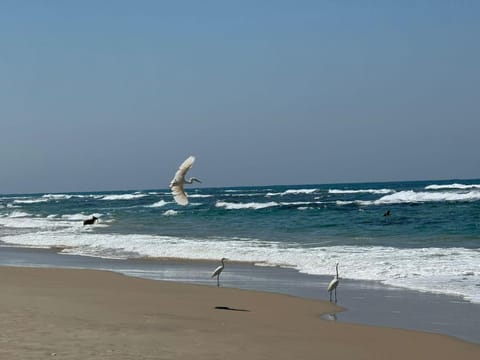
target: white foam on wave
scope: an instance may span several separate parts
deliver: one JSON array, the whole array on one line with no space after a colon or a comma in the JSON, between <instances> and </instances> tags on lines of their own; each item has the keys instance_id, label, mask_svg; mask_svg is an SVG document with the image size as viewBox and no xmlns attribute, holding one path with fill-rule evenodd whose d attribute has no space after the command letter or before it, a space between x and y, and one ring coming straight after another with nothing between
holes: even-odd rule
<instances>
[{"instance_id":1,"label":"white foam on wave","mask_svg":"<svg viewBox=\"0 0 480 360\"><path fill-rule=\"evenodd\" d=\"M26 213L20 213L13 216L4 217L0 217L0 225L1 225L7 228L16 229L36 229L34 230L50 229L62 227L68 227L72 225L67 223L62 223L55 219L51 217L47 218L37 217L31 217Z\"/></svg>"},{"instance_id":2,"label":"white foam on wave","mask_svg":"<svg viewBox=\"0 0 480 360\"><path fill-rule=\"evenodd\" d=\"M330 189L329 188L328 193L333 194L359 194L363 193L378 194L387 194L395 192L395 190L391 189L370 189L354 190Z\"/></svg>"},{"instance_id":3,"label":"white foam on wave","mask_svg":"<svg viewBox=\"0 0 480 360\"><path fill-rule=\"evenodd\" d=\"M191 198L209 198L213 196L214 195L200 194L189 194L188 196Z\"/></svg>"},{"instance_id":4,"label":"white foam on wave","mask_svg":"<svg viewBox=\"0 0 480 360\"><path fill-rule=\"evenodd\" d=\"M103 200L111 201L120 200L132 200L141 198L147 196L147 194L139 193L135 193L131 194L117 194L105 195L100 199Z\"/></svg>"},{"instance_id":5,"label":"white foam on wave","mask_svg":"<svg viewBox=\"0 0 480 360\"><path fill-rule=\"evenodd\" d=\"M86 214L81 213L60 215L56 214L51 214L45 217L38 215L34 216L28 213L19 211L14 211L7 215L0 215L0 226L11 229L21 229L22 232L28 229L33 235L39 231L52 230L50 231L68 229L74 229L79 227L83 227L83 220L89 219L93 215L100 219L104 215L100 213ZM98 223L94 226L107 227L107 223L114 221L113 220L106 220L101 220L101 224ZM90 229L84 228L88 231Z\"/></svg>"},{"instance_id":6,"label":"white foam on wave","mask_svg":"<svg viewBox=\"0 0 480 360\"><path fill-rule=\"evenodd\" d=\"M309 206L315 206L324 203L320 201L286 202L273 202L259 203L255 202L245 203L236 203L221 201L217 201L216 207L222 207L228 210L235 210L252 209L256 210L261 209L272 207L284 206L297 207L303 207L303 211Z\"/></svg>"},{"instance_id":7,"label":"white foam on wave","mask_svg":"<svg viewBox=\"0 0 480 360\"><path fill-rule=\"evenodd\" d=\"M72 198L73 196L74 195L66 194L46 194L41 197L48 200L67 200Z\"/></svg>"},{"instance_id":8,"label":"white foam on wave","mask_svg":"<svg viewBox=\"0 0 480 360\"><path fill-rule=\"evenodd\" d=\"M280 205L285 206L296 206L311 205L315 205L322 204L324 203L320 201L317 201L313 202L281 202Z\"/></svg>"},{"instance_id":9,"label":"white foam on wave","mask_svg":"<svg viewBox=\"0 0 480 360\"><path fill-rule=\"evenodd\" d=\"M360 200L345 201L339 200L335 201L337 205L346 205L355 204L363 206L376 205L384 205L408 203L440 202L451 202L455 201L460 202L480 201L480 191L476 190L465 192L416 192L412 190L401 191L388 195L384 196L379 199L370 201Z\"/></svg>"},{"instance_id":10,"label":"white foam on wave","mask_svg":"<svg viewBox=\"0 0 480 360\"><path fill-rule=\"evenodd\" d=\"M258 203L254 202L248 203L234 203L222 201L217 201L215 205L215 206L220 208L224 208L228 210L252 209L257 210L266 208L279 206L280 204L276 202Z\"/></svg>"},{"instance_id":11,"label":"white foam on wave","mask_svg":"<svg viewBox=\"0 0 480 360\"><path fill-rule=\"evenodd\" d=\"M12 202L15 204L31 204L47 202L49 201L49 199L43 198L38 198L36 199L17 199Z\"/></svg>"},{"instance_id":12,"label":"white foam on wave","mask_svg":"<svg viewBox=\"0 0 480 360\"><path fill-rule=\"evenodd\" d=\"M319 190L317 189L289 189L283 192L273 193L274 192L269 192L264 196L269 197L278 196L295 195L299 195L312 194Z\"/></svg>"},{"instance_id":13,"label":"white foam on wave","mask_svg":"<svg viewBox=\"0 0 480 360\"><path fill-rule=\"evenodd\" d=\"M176 211L171 209L166 211L161 215L166 216L173 216L178 215L178 211Z\"/></svg>"},{"instance_id":14,"label":"white foam on wave","mask_svg":"<svg viewBox=\"0 0 480 360\"><path fill-rule=\"evenodd\" d=\"M416 192L412 190L402 191L389 195L387 195L373 202L376 204L410 203L429 202L458 201L475 201L480 200L480 191L476 190L467 192Z\"/></svg>"},{"instance_id":15,"label":"white foam on wave","mask_svg":"<svg viewBox=\"0 0 480 360\"><path fill-rule=\"evenodd\" d=\"M163 201L165 200L161 200L159 201L154 203L150 205L146 205L146 207L156 208L158 207L162 207L168 204L170 202Z\"/></svg>"},{"instance_id":16,"label":"white foam on wave","mask_svg":"<svg viewBox=\"0 0 480 360\"><path fill-rule=\"evenodd\" d=\"M426 186L425 189L428 190L438 190L451 189L455 190L456 189L460 190L475 189L480 189L480 184L470 184L466 185L466 184L453 183L453 184L438 185L434 184Z\"/></svg>"},{"instance_id":17,"label":"white foam on wave","mask_svg":"<svg viewBox=\"0 0 480 360\"><path fill-rule=\"evenodd\" d=\"M260 193L256 192L258 193L239 193L225 194L225 196L234 197L250 197L263 196L264 194L265 193Z\"/></svg>"},{"instance_id":18,"label":"white foam on wave","mask_svg":"<svg viewBox=\"0 0 480 360\"><path fill-rule=\"evenodd\" d=\"M104 195L98 195L92 194L88 195L76 194L45 194L39 197L38 196L30 197L15 197L10 199L13 199L13 204L30 204L43 203L51 201L55 201L68 200L74 198L90 198L99 199L104 197Z\"/></svg>"},{"instance_id":19,"label":"white foam on wave","mask_svg":"<svg viewBox=\"0 0 480 360\"><path fill-rule=\"evenodd\" d=\"M253 262L259 265L280 266L293 268L304 273L318 275L333 275L336 261L340 263L339 269L340 277L361 280L374 280L390 285L424 291L459 295L470 301L480 303L480 273L479 250L460 248L440 248L406 249L379 246L365 247L343 246L304 248L299 247L295 244L237 238L188 239L168 236L103 234L87 232L82 226L54 231L49 230L12 236L5 236L1 239L8 243L36 247L68 247L65 251L71 254L105 257L155 257L215 260L227 256L230 260Z\"/></svg>"},{"instance_id":20,"label":"white foam on wave","mask_svg":"<svg viewBox=\"0 0 480 360\"><path fill-rule=\"evenodd\" d=\"M8 217L13 218L27 217L32 216L30 213L19 211L12 211L8 216Z\"/></svg>"}]
</instances>

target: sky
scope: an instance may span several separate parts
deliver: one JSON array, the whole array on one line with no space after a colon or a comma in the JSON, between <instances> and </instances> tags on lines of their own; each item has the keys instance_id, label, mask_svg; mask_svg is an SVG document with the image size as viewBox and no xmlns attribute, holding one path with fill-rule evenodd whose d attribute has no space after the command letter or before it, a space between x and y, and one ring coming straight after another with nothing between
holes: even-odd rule
<instances>
[{"instance_id":1,"label":"sky","mask_svg":"<svg viewBox=\"0 0 480 360\"><path fill-rule=\"evenodd\" d=\"M198 158L189 174L202 179L205 187L411 180L480 178L480 1L300 1L120 1L4 1L0 3L0 193L67 192L166 188L180 163L191 154Z\"/></svg>"}]
</instances>

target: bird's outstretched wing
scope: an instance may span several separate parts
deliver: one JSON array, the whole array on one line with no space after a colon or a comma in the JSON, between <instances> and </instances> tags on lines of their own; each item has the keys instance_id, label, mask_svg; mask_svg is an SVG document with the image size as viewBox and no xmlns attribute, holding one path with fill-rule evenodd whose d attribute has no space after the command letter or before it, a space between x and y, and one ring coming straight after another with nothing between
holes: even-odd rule
<instances>
[{"instance_id":1,"label":"bird's outstretched wing","mask_svg":"<svg viewBox=\"0 0 480 360\"><path fill-rule=\"evenodd\" d=\"M195 156L190 156L181 164L170 184L170 188L175 201L180 205L188 205L188 200L187 195L184 190L185 175L192 166L195 160Z\"/></svg>"},{"instance_id":2,"label":"bird's outstretched wing","mask_svg":"<svg viewBox=\"0 0 480 360\"><path fill-rule=\"evenodd\" d=\"M176 184L182 183L183 185L184 178L189 169L191 168L195 160L195 156L190 156L181 164L170 184L171 187L175 185Z\"/></svg>"}]
</instances>

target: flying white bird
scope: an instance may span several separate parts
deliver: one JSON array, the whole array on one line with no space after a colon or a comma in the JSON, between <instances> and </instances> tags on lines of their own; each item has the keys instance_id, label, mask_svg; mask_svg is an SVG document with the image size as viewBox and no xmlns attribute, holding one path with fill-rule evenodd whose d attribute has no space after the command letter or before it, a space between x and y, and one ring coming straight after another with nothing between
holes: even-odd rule
<instances>
[{"instance_id":1,"label":"flying white bird","mask_svg":"<svg viewBox=\"0 0 480 360\"><path fill-rule=\"evenodd\" d=\"M192 166L195 160L195 156L190 156L182 163L176 173L169 186L175 201L180 205L188 205L188 200L187 195L184 190L184 184L191 184L195 181L201 183L199 179L192 177L187 180L185 176L188 171Z\"/></svg>"},{"instance_id":2,"label":"flying white bird","mask_svg":"<svg viewBox=\"0 0 480 360\"><path fill-rule=\"evenodd\" d=\"M217 277L217 287L221 286L220 285L219 280L220 275L223 270L225 265L224 262L224 261L229 259L223 258L222 258L221 261L222 265L218 266L214 271L212 275L212 278Z\"/></svg>"},{"instance_id":3,"label":"flying white bird","mask_svg":"<svg viewBox=\"0 0 480 360\"><path fill-rule=\"evenodd\" d=\"M338 267L339 263L337 261L336 266L336 275L331 281L329 284L327 289L330 294L330 303L332 300L332 291L334 291L335 295L335 302L336 304L337 300L336 290L339 283Z\"/></svg>"}]
</instances>

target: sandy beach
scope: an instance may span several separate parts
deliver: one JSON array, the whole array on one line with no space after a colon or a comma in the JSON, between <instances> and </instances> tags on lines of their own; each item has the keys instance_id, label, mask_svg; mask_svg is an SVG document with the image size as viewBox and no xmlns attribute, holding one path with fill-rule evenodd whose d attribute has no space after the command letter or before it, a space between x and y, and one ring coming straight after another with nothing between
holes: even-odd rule
<instances>
[{"instance_id":1,"label":"sandy beach","mask_svg":"<svg viewBox=\"0 0 480 360\"><path fill-rule=\"evenodd\" d=\"M2 290L0 298L1 343L0 354L2 358L29 359L57 358L62 359L215 359L223 358L238 359L316 359L320 358L339 359L405 359L409 358L462 359L479 359L480 345L465 342L447 336L402 330L339 323L323 320L320 316L340 310L328 302L260 292L132 278L109 271L10 267L0 267Z\"/></svg>"}]
</instances>

